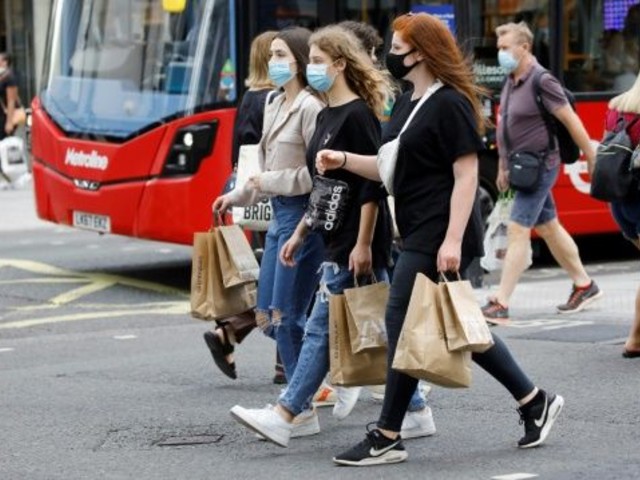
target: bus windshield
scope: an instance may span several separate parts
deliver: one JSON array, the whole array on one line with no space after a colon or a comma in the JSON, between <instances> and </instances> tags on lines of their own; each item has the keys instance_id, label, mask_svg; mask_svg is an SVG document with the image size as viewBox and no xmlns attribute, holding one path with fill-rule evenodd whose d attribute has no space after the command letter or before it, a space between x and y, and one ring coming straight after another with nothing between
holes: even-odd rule
<instances>
[{"instance_id":1,"label":"bus windshield","mask_svg":"<svg viewBox=\"0 0 640 480\"><path fill-rule=\"evenodd\" d=\"M49 32L50 54L45 62L43 90L40 95L43 107L62 130L67 134L123 140L166 120L234 102L237 95L233 0L188 0L182 13L170 13L164 10L162 2L155 0L57 0L53 7Z\"/></svg>"}]
</instances>

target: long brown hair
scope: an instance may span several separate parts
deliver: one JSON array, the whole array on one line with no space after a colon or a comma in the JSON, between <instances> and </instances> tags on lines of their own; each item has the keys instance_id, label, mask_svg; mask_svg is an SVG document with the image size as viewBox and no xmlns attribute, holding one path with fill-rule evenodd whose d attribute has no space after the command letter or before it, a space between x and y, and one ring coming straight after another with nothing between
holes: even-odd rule
<instances>
[{"instance_id":1,"label":"long brown hair","mask_svg":"<svg viewBox=\"0 0 640 480\"><path fill-rule=\"evenodd\" d=\"M374 66L371 60L362 47L357 37L351 32L339 26L334 25L322 28L313 33L309 41L309 45L315 45L333 60L344 59L346 65L344 72L346 82L348 86L354 93L362 98L376 115L381 116L384 110L385 104L392 92L388 78Z\"/></svg>"},{"instance_id":2,"label":"long brown hair","mask_svg":"<svg viewBox=\"0 0 640 480\"><path fill-rule=\"evenodd\" d=\"M312 32L306 28L300 27L288 27L278 32L275 38L283 40L287 45L295 58L298 69L297 76L305 87L309 85L306 78L306 68L309 63L309 46L308 42Z\"/></svg>"},{"instance_id":3,"label":"long brown hair","mask_svg":"<svg viewBox=\"0 0 640 480\"><path fill-rule=\"evenodd\" d=\"M268 66L270 51L270 47L271 43L278 33L277 31L266 31L255 37L251 43L249 65L249 74L245 82L245 86L249 88L260 89L273 88L275 87L270 78L268 72Z\"/></svg>"},{"instance_id":4,"label":"long brown hair","mask_svg":"<svg viewBox=\"0 0 640 480\"><path fill-rule=\"evenodd\" d=\"M480 97L487 94L484 89L475 84L473 71L469 60L465 58L454 37L445 24L437 17L424 13L417 14L406 14L398 17L393 21L392 29L408 44L423 55L425 64L430 73L444 84L452 87L467 98L472 106L479 133L483 132L486 124L482 109Z\"/></svg>"}]
</instances>

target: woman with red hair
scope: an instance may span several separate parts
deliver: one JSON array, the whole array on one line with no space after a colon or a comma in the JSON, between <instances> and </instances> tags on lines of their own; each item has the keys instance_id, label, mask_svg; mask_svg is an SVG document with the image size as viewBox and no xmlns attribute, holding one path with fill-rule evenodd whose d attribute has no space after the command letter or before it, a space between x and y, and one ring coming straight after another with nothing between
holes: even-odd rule
<instances>
[{"instance_id":1,"label":"woman with red hair","mask_svg":"<svg viewBox=\"0 0 640 480\"><path fill-rule=\"evenodd\" d=\"M481 255L483 227L477 200L478 178L478 152L484 147L480 137L484 122L479 97L482 92L473 82L472 70L443 22L428 14L406 14L394 20L392 45L386 60L390 74L413 84L413 90L400 97L395 106L382 142L388 142L401 135L392 181L382 178L394 192L397 225L403 242L403 249L396 264L385 319L388 337L389 355L387 383L382 411L375 428L369 429L364 440L333 459L338 464L360 466L403 462L407 457L400 435L401 425L418 380L391 368L416 275L421 272L437 283L439 272L463 272L474 257ZM473 360L506 387L518 404L526 434L517 442L520 448L536 447L545 440L564 403L562 397L538 389L518 366L505 344L494 334L495 345L482 354L473 353ZM319 172L343 167L372 180L381 180L375 157L325 150L318 153L316 160ZM416 112L404 126L415 107Z\"/></svg>"}]
</instances>

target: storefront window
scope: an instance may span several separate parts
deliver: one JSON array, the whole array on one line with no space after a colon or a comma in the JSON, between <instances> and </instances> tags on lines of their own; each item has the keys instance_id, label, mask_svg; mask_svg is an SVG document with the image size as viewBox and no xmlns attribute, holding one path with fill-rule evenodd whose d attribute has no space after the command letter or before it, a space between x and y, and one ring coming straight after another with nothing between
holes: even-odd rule
<instances>
[{"instance_id":1,"label":"storefront window","mask_svg":"<svg viewBox=\"0 0 640 480\"><path fill-rule=\"evenodd\" d=\"M258 3L258 25L259 31L272 30L280 30L287 27L294 26L301 26L313 30L319 26L317 13L318 11L318 0L260 0Z\"/></svg>"},{"instance_id":2,"label":"storefront window","mask_svg":"<svg viewBox=\"0 0 640 480\"><path fill-rule=\"evenodd\" d=\"M476 81L483 86L497 93L503 83L505 76L504 70L498 65L495 29L504 23L525 21L531 29L534 35L532 52L543 66L549 67L550 53L549 10L547 1L489 0L481 2L474 2L469 8L478 9L470 14L472 23L470 26L472 34L468 41L463 42L463 47L473 55Z\"/></svg>"},{"instance_id":3,"label":"storefront window","mask_svg":"<svg viewBox=\"0 0 640 480\"><path fill-rule=\"evenodd\" d=\"M380 35L387 45L390 41L390 28L394 18L401 13L397 8L397 1L391 0L348 0L344 2L339 2L338 11L338 18L341 20L350 20L362 22L369 24L376 28ZM380 47L375 53L378 58L384 57L384 47Z\"/></svg>"},{"instance_id":4,"label":"storefront window","mask_svg":"<svg viewBox=\"0 0 640 480\"><path fill-rule=\"evenodd\" d=\"M625 91L633 85L639 68L640 53L639 49L640 29L640 5L638 0L587 0L585 1L570 1L566 3L564 19L563 62L564 79L568 88L576 92L618 92Z\"/></svg>"}]
</instances>

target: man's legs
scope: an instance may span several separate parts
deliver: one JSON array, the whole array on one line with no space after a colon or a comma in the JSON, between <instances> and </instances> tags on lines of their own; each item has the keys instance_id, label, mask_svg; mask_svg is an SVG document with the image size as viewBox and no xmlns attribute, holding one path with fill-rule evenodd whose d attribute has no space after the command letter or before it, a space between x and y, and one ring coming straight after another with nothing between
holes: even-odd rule
<instances>
[{"instance_id":1,"label":"man's legs","mask_svg":"<svg viewBox=\"0 0 640 480\"><path fill-rule=\"evenodd\" d=\"M510 298L514 291L518 281L523 272L527 269L529 263L528 259L529 255L531 229L512 221L509 225L508 230L508 245L498 290L495 295L495 299L504 307L508 307Z\"/></svg>"},{"instance_id":2,"label":"man's legs","mask_svg":"<svg viewBox=\"0 0 640 480\"><path fill-rule=\"evenodd\" d=\"M508 243L499 288L495 296L489 298L489 302L481 309L488 323L500 325L510 323L508 307L510 299L520 277L529 265L530 253L530 236L532 227L556 217L556 213L551 190L556 181L560 166L555 167L544 171L537 190L533 192L515 191L508 230Z\"/></svg>"},{"instance_id":3,"label":"man's legs","mask_svg":"<svg viewBox=\"0 0 640 480\"><path fill-rule=\"evenodd\" d=\"M544 240L557 263L566 271L576 286L581 287L587 286L591 283L591 279L584 268L579 253L578 248L574 240L556 218L537 226L535 228L536 233Z\"/></svg>"}]
</instances>

